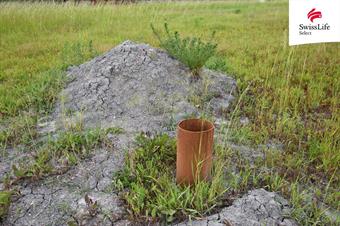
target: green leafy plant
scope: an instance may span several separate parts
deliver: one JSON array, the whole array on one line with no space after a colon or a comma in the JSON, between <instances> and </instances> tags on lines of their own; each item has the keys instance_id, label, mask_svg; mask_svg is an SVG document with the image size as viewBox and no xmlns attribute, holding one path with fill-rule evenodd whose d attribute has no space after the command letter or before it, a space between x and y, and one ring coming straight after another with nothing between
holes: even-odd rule
<instances>
[{"instance_id":1,"label":"green leafy plant","mask_svg":"<svg viewBox=\"0 0 340 226\"><path fill-rule=\"evenodd\" d=\"M166 50L172 56L176 58L189 67L192 72L194 76L198 76L201 68L203 67L210 57L211 57L216 53L217 44L210 42L212 41L204 42L200 40L202 39L195 37L191 37L181 38L179 33L177 31L173 32L170 31L167 23L165 23L164 26L165 31L165 35L163 36L158 32L152 24L151 25L152 30L154 34L160 42L160 46ZM213 38L214 34L213 32L212 36Z\"/></svg>"},{"instance_id":2,"label":"green leafy plant","mask_svg":"<svg viewBox=\"0 0 340 226\"><path fill-rule=\"evenodd\" d=\"M175 181L176 153L176 143L174 139L170 138L166 135L159 135L153 138L149 138L143 135L136 137L136 149L133 153L126 155L126 164L124 168L115 175L114 186L122 191L122 197L127 203L133 215L138 219L153 220L164 222L171 222L179 218L190 216L195 217L204 215L210 213L213 208L220 205L218 198L224 193L223 178L221 174L221 169L215 164L212 182L199 181L193 186L184 187L178 186Z\"/></svg>"}]
</instances>

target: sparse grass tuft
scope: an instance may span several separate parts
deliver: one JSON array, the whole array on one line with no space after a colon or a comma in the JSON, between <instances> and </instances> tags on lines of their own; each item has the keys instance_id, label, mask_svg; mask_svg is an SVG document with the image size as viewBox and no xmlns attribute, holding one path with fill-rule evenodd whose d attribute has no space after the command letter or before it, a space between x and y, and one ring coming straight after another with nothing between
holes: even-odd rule
<instances>
[{"instance_id":1,"label":"sparse grass tuft","mask_svg":"<svg viewBox=\"0 0 340 226\"><path fill-rule=\"evenodd\" d=\"M28 114L8 119L4 124L4 128L0 128L0 148L3 148L8 146L12 146L18 144L24 144L29 145L36 136L36 132L35 128L36 124L36 117L33 116Z\"/></svg>"},{"instance_id":2,"label":"sparse grass tuft","mask_svg":"<svg viewBox=\"0 0 340 226\"><path fill-rule=\"evenodd\" d=\"M60 55L61 61L61 67L62 69L66 69L71 65L78 65L84 62L85 59L90 59L95 56L98 55L98 51L94 49L92 40L91 40L87 43L78 42L72 43L66 42L62 51Z\"/></svg>"},{"instance_id":3,"label":"sparse grass tuft","mask_svg":"<svg viewBox=\"0 0 340 226\"><path fill-rule=\"evenodd\" d=\"M165 32L165 36L163 38L161 35L155 28L151 23L151 27L154 34L160 42L160 46L166 50L170 55L176 58L189 67L192 72L194 76L198 76L201 69L205 64L216 52L217 44L213 43L210 41L204 42L199 38L194 37L190 38L189 37L185 38L181 38L179 33L177 31L173 32L170 31L167 22L164 25ZM213 32L212 37L215 36Z\"/></svg>"},{"instance_id":4,"label":"sparse grass tuft","mask_svg":"<svg viewBox=\"0 0 340 226\"><path fill-rule=\"evenodd\" d=\"M301 225L339 225L340 219L336 219L337 223L331 220L325 213L325 209L320 208L318 202L305 190L301 189L298 183L292 183L290 187L290 192L291 196L290 199L290 203L292 206L292 217L298 221Z\"/></svg>"},{"instance_id":5,"label":"sparse grass tuft","mask_svg":"<svg viewBox=\"0 0 340 226\"><path fill-rule=\"evenodd\" d=\"M0 223L1 221L6 215L11 202L11 192L9 191L0 191Z\"/></svg>"},{"instance_id":6,"label":"sparse grass tuft","mask_svg":"<svg viewBox=\"0 0 340 226\"><path fill-rule=\"evenodd\" d=\"M90 129L82 131L65 131L58 134L56 139L52 139L50 140L36 151L34 155L34 159L32 159L28 162L24 162L12 165L12 173L14 177L14 181L30 178L34 180L38 179L49 174L59 173L65 171L71 166L77 164L79 159L85 158L90 154L92 150L101 145L105 145L106 136L109 132L114 134L121 133L121 129L115 128L111 128L106 130L96 129Z\"/></svg>"},{"instance_id":7,"label":"sparse grass tuft","mask_svg":"<svg viewBox=\"0 0 340 226\"><path fill-rule=\"evenodd\" d=\"M291 183L289 177L289 172L285 171L285 175L281 174L275 163L273 165L273 158L281 162L282 156L277 153L267 152L265 159L259 158L252 164L240 155L239 157L237 151L228 149L230 150L226 150L225 159L226 175L226 183L229 188L229 192L225 196L233 197L236 194L241 194L255 188L263 188L269 191L277 192L282 195L287 199L292 207L288 217L295 219L300 225L338 225L340 219L333 221L330 217L326 215L326 208L320 206L320 202L332 197L332 192L327 193L327 189L316 196L313 190L306 186L309 182L304 179L298 179Z\"/></svg>"},{"instance_id":8,"label":"sparse grass tuft","mask_svg":"<svg viewBox=\"0 0 340 226\"><path fill-rule=\"evenodd\" d=\"M135 218L146 220L166 222L168 223L181 218L190 216L197 217L211 213L214 207L219 206L219 199L224 193L223 177L221 173L221 166L219 162L215 162L213 177L211 182L198 181L193 187L185 187L177 186L175 179L176 153L176 145L175 140L170 138L166 135L159 135L153 138L149 138L141 135L136 138L137 147L135 151L126 157L126 165L123 170L118 172L114 181L114 185L122 191L124 200L126 201Z\"/></svg>"}]
</instances>

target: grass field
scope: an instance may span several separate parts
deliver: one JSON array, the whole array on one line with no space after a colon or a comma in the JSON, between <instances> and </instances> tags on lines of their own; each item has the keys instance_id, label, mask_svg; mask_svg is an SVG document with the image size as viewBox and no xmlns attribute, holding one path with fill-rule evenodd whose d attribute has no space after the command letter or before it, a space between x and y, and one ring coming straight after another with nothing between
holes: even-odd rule
<instances>
[{"instance_id":1,"label":"grass field","mask_svg":"<svg viewBox=\"0 0 340 226\"><path fill-rule=\"evenodd\" d=\"M340 44L336 43L307 45L288 47L288 3L285 1L264 3L231 2L169 3L151 3L119 6L105 5L91 6L87 5L21 4L16 3L0 4L0 130L0 147L12 146L21 143L31 144L32 139L36 136L34 126L38 117L45 114L51 109L56 98L64 83L63 72L67 65L80 63L96 54L108 50L126 39L158 45L150 27L150 22L159 27L166 21L173 30L177 30L185 36L198 36L204 39L209 39L212 31L216 31L215 40L218 44L218 55L227 61L226 72L237 78L240 93L246 92L240 103L237 117L245 116L250 119L250 124L241 126L236 123L237 131L234 135L237 139L250 145L257 144L264 144L270 141L282 142L284 146L284 155L273 160L276 174L283 182L271 190L278 190L290 197L293 204L297 194L302 194L302 190L294 190L297 183L313 187L315 198L340 212L339 174L340 156ZM316 220L318 216L313 212L307 218ZM68 54L68 49L76 50L76 54ZM307 206L296 204L295 208L307 208ZM319 213L318 206L311 206Z\"/></svg>"}]
</instances>

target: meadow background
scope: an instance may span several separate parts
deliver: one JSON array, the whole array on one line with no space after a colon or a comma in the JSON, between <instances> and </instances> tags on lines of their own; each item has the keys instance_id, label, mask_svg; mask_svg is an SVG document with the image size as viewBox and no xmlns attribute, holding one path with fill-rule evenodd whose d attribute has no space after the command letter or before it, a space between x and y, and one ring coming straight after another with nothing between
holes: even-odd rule
<instances>
[{"instance_id":1,"label":"meadow background","mask_svg":"<svg viewBox=\"0 0 340 226\"><path fill-rule=\"evenodd\" d=\"M48 114L51 110L59 92L65 84L65 70L70 65L79 64L92 57L106 51L125 40L148 43L154 46L159 44L153 35L150 24L161 28L166 21L172 30L177 30L184 36L197 36L207 40L216 31L214 40L218 45L218 57L226 62L225 72L237 79L240 94L245 94L239 103L236 117L233 123L235 129L231 135L235 142L252 145L280 142L285 146L282 156L270 159L275 175L268 180L279 180L278 185L268 189L279 191L291 199L297 210L311 207L309 219L317 220L329 209L340 211L339 175L340 153L340 43L334 43L293 46L288 46L288 1L273 1L262 3L255 1L233 1L205 2L181 2L143 3L122 5L104 4L91 5L87 4L19 3L0 3L0 147L4 155L7 148L22 144L33 147L37 135L35 126L39 118ZM311 189L316 201L307 204L291 198L300 199L301 194ZM251 123L242 125L238 123L240 117L248 117ZM320 208L318 200L325 205L326 209ZM304 185L295 190L297 184Z\"/></svg>"}]
</instances>

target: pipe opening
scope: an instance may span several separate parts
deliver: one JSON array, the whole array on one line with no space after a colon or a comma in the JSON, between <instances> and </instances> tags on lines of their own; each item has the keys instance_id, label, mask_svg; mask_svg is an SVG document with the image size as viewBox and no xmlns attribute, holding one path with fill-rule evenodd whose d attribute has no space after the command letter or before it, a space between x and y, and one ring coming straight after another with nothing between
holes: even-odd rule
<instances>
[{"instance_id":1,"label":"pipe opening","mask_svg":"<svg viewBox=\"0 0 340 226\"><path fill-rule=\"evenodd\" d=\"M214 125L210 122L205 120L199 119L188 119L181 121L178 125L179 129L180 129L191 132L202 132L209 131L213 129L214 129Z\"/></svg>"}]
</instances>

